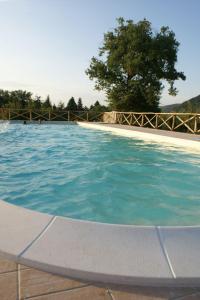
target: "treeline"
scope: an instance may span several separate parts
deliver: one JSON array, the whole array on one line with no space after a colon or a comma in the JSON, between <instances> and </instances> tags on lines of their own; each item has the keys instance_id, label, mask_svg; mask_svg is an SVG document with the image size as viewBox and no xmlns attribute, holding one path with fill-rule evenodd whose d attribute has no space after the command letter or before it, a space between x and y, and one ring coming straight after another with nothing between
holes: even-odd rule
<instances>
[{"instance_id":1,"label":"treeline","mask_svg":"<svg viewBox=\"0 0 200 300\"><path fill-rule=\"evenodd\" d=\"M80 98L76 101L74 97L71 97L68 101L66 106L65 103L61 101L57 105L52 103L49 95L45 98L47 99L42 99L41 96L33 96L33 94L32 93L27 91L21 90L10 91L1 89L0 92L0 108L21 109L49 110L58 111L62 110L75 111L87 111L102 112L107 111L109 110L107 106L101 105L98 100L92 105L90 107L84 106L81 98Z\"/></svg>"},{"instance_id":2,"label":"treeline","mask_svg":"<svg viewBox=\"0 0 200 300\"><path fill-rule=\"evenodd\" d=\"M183 102L184 103L179 103L168 105L162 106L161 108L162 112L169 112L186 113L200 113L200 95L197 96L192 98L188 100Z\"/></svg>"}]
</instances>

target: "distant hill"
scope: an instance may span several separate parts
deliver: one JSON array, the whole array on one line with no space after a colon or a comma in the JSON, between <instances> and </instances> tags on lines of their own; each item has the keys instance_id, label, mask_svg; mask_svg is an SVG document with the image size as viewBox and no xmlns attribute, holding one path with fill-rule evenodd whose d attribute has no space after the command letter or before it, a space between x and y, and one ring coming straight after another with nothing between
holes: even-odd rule
<instances>
[{"instance_id":1,"label":"distant hill","mask_svg":"<svg viewBox=\"0 0 200 300\"><path fill-rule=\"evenodd\" d=\"M162 106L160 107L162 112L174 112L191 113L189 112L196 113L200 113L200 95L197 96L186 101L182 103L178 104L174 104Z\"/></svg>"}]
</instances>

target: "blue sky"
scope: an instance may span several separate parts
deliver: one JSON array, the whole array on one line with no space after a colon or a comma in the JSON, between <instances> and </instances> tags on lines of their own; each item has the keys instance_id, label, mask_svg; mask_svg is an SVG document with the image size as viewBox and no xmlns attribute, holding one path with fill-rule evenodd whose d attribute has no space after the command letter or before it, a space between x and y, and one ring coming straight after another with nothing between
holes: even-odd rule
<instances>
[{"instance_id":1,"label":"blue sky","mask_svg":"<svg viewBox=\"0 0 200 300\"><path fill-rule=\"evenodd\" d=\"M116 18L121 16L127 19L132 19L136 22L146 17L152 23L153 29L158 30L163 25L167 25L175 32L177 40L181 43L178 58L177 68L185 73L187 80L175 83L180 93L175 97L168 96L166 88L163 92L161 104L168 104L183 101L200 94L199 74L200 70L200 41L199 37L200 23L199 13L200 9L200 0L194 0L96 0L0 0L0 31L1 35L0 58L0 88L7 89L25 89L44 97L49 94L54 103L62 101L66 103L71 96L82 97L84 104L88 105L99 99L102 104L105 98L104 94L94 90L94 83L89 80L85 74L85 70L89 64L91 57L97 55L98 49L102 44L104 33L116 26Z\"/></svg>"}]
</instances>

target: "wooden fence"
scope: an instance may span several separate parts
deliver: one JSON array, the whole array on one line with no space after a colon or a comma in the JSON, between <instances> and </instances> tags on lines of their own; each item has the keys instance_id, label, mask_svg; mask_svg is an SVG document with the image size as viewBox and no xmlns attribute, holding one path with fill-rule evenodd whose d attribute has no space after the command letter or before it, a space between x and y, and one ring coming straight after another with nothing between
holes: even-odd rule
<instances>
[{"instance_id":1,"label":"wooden fence","mask_svg":"<svg viewBox=\"0 0 200 300\"><path fill-rule=\"evenodd\" d=\"M102 121L102 119L103 113L97 113L93 111L77 111L55 110L42 110L22 109L18 109L0 108L0 119L5 120L26 120L31 122L40 120L43 121L81 121L98 122Z\"/></svg>"},{"instance_id":2,"label":"wooden fence","mask_svg":"<svg viewBox=\"0 0 200 300\"><path fill-rule=\"evenodd\" d=\"M114 118L112 123L136 126L143 127L147 127L157 129L186 132L196 134L200 134L200 114L196 113L147 113L125 112L112 112Z\"/></svg>"},{"instance_id":3,"label":"wooden fence","mask_svg":"<svg viewBox=\"0 0 200 300\"><path fill-rule=\"evenodd\" d=\"M76 121L99 122L112 123L151 128L192 133L195 134L200 134L200 114L196 113L152 113L148 112L144 113L134 112L117 112L113 111L111 112L99 113L92 111L77 111L55 110L15 109L4 108L0 108L0 119L5 120L17 120L38 121L38 120L45 121Z\"/></svg>"}]
</instances>

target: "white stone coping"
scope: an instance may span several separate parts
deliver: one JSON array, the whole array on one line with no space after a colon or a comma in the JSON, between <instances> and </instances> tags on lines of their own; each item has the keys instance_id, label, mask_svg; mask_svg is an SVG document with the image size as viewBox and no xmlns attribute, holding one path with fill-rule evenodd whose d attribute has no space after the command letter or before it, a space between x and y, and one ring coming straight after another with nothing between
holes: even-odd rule
<instances>
[{"instance_id":1,"label":"white stone coping","mask_svg":"<svg viewBox=\"0 0 200 300\"><path fill-rule=\"evenodd\" d=\"M77 122L79 126L90 129L94 129L98 130L107 131L113 134L130 138L134 138L148 142L154 143L158 143L163 146L174 147L173 149L176 150L188 151L194 153L200 153L200 136L196 136L194 135L182 133L168 131L152 129L148 128L128 126L124 125L115 124L111 124L86 122ZM197 138L199 137L199 141Z\"/></svg>"},{"instance_id":2,"label":"white stone coping","mask_svg":"<svg viewBox=\"0 0 200 300\"><path fill-rule=\"evenodd\" d=\"M168 227L146 226L120 225L83 221L49 215L29 210L0 200L0 254L7 258L21 264L52 273L86 281L115 284L134 285L167 286L200 286L200 226L182 227Z\"/></svg>"}]
</instances>

